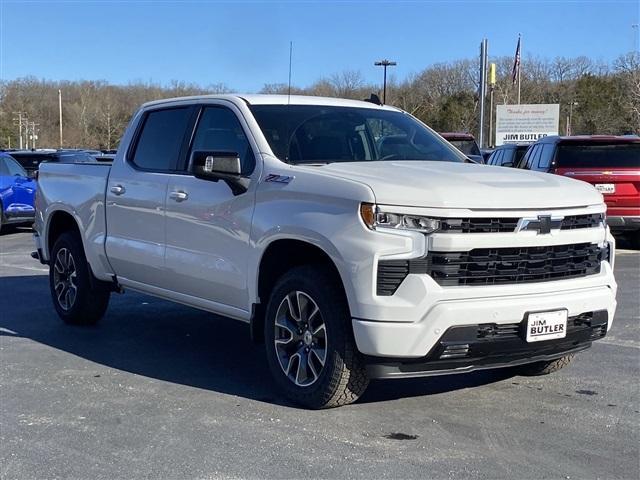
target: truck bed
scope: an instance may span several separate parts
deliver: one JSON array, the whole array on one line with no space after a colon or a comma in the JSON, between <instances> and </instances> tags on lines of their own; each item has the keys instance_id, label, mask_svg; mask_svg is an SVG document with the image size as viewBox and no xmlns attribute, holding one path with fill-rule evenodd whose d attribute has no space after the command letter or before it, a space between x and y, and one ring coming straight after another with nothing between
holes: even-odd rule
<instances>
[{"instance_id":1,"label":"truck bed","mask_svg":"<svg viewBox=\"0 0 640 480\"><path fill-rule=\"evenodd\" d=\"M95 276L102 280L110 280L113 271L107 260L104 247L106 231L105 202L106 187L111 167L109 164L81 164L43 163L40 168L38 178L38 191L36 201L37 216L36 223L46 221L50 223L53 217L50 212L57 211L54 215L69 214L76 220L85 249L88 261ZM39 225L36 231L48 232L47 225ZM44 249L43 256L47 262L48 249ZM47 245L48 239L42 238L43 245Z\"/></svg>"}]
</instances>

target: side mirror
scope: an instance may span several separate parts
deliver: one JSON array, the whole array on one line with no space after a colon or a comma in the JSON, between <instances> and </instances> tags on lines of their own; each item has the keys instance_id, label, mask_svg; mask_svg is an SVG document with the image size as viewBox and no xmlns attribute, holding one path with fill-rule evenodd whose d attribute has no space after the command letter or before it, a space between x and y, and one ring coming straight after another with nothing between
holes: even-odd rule
<instances>
[{"instance_id":1,"label":"side mirror","mask_svg":"<svg viewBox=\"0 0 640 480\"><path fill-rule=\"evenodd\" d=\"M193 152L191 158L192 169L194 176L198 178L214 180L240 177L241 173L241 162L238 152L218 151L198 151Z\"/></svg>"},{"instance_id":2,"label":"side mirror","mask_svg":"<svg viewBox=\"0 0 640 480\"><path fill-rule=\"evenodd\" d=\"M247 191L249 184L249 179L242 177L242 169L240 157L237 152L223 151L209 151L197 150L192 152L191 157L191 169L194 176L199 179L215 181L222 180L228 185L234 195L239 195Z\"/></svg>"}]
</instances>

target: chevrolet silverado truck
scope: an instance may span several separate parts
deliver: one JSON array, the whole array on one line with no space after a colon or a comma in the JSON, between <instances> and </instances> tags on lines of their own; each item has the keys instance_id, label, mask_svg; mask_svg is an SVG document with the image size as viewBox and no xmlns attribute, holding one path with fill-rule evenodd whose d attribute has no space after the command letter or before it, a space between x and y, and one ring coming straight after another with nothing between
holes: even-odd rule
<instances>
[{"instance_id":1,"label":"chevrolet silverado truck","mask_svg":"<svg viewBox=\"0 0 640 480\"><path fill-rule=\"evenodd\" d=\"M35 226L36 257L50 266L50 288L55 310L65 323L94 325L105 313L111 293L134 290L249 323L251 338L265 345L266 361L276 383L290 399L310 408L333 407L353 402L365 391L370 379L419 377L501 367L516 367L521 374L548 374L566 365L573 356L607 334L616 310L616 284L613 273L615 245L607 228L603 196L589 184L560 176L475 164L420 121L399 109L367 102L297 96L225 95L162 100L145 104L133 115L113 164L41 164Z\"/></svg>"}]
</instances>

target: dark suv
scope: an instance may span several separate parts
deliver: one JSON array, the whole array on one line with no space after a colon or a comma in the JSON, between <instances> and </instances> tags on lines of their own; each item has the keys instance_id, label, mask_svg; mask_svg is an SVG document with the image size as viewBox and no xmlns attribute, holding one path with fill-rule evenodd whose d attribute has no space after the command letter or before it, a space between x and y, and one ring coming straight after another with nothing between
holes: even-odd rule
<instances>
[{"instance_id":1,"label":"dark suv","mask_svg":"<svg viewBox=\"0 0 640 480\"><path fill-rule=\"evenodd\" d=\"M26 170L30 177L34 177L37 170L41 162L76 163L96 163L96 159L85 151L79 150L23 150L11 152L11 156L22 165L22 167Z\"/></svg>"},{"instance_id":2,"label":"dark suv","mask_svg":"<svg viewBox=\"0 0 640 480\"><path fill-rule=\"evenodd\" d=\"M489 165L511 167L517 166L525 154L530 145L531 144L506 144L497 147L488 158L486 163Z\"/></svg>"},{"instance_id":3,"label":"dark suv","mask_svg":"<svg viewBox=\"0 0 640 480\"><path fill-rule=\"evenodd\" d=\"M596 189L601 192L607 205L607 221L613 232L628 232L636 248L640 247L640 136L608 136L594 135L564 137L554 136L542 138L530 147L518 166L521 168L558 174L581 180L593 184Z\"/></svg>"}]
</instances>

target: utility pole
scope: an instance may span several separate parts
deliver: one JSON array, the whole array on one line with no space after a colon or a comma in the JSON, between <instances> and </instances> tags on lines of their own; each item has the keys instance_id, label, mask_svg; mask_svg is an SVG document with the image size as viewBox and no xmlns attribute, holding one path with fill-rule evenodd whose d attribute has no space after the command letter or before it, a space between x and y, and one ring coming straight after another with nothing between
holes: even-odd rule
<instances>
[{"instance_id":1,"label":"utility pole","mask_svg":"<svg viewBox=\"0 0 640 480\"><path fill-rule=\"evenodd\" d=\"M19 130L19 148L23 150L23 125L25 125L27 121L27 117L25 112L12 112L15 116L13 119L14 125L18 124Z\"/></svg>"},{"instance_id":2,"label":"utility pole","mask_svg":"<svg viewBox=\"0 0 640 480\"><path fill-rule=\"evenodd\" d=\"M567 118L566 133L567 137L568 136L572 135L572 124L571 126L572 120L572 111L574 106L579 106L578 102L572 100L569 104L569 114Z\"/></svg>"},{"instance_id":3,"label":"utility pole","mask_svg":"<svg viewBox=\"0 0 640 480\"><path fill-rule=\"evenodd\" d=\"M58 90L59 110L59 147L62 148L63 146L63 133L62 112L62 100L61 89Z\"/></svg>"},{"instance_id":4,"label":"utility pole","mask_svg":"<svg viewBox=\"0 0 640 480\"><path fill-rule=\"evenodd\" d=\"M383 79L383 104L386 104L386 94L387 72L387 67L394 66L398 64L394 61L390 61L386 59L380 61L376 61L373 66L382 66L384 70Z\"/></svg>"},{"instance_id":5,"label":"utility pole","mask_svg":"<svg viewBox=\"0 0 640 480\"><path fill-rule=\"evenodd\" d=\"M488 41L485 37L481 43L480 50L480 67L479 90L480 116L479 123L479 139L480 149L485 147L484 125L485 123L485 101L487 89L487 68L488 46Z\"/></svg>"},{"instance_id":6,"label":"utility pole","mask_svg":"<svg viewBox=\"0 0 640 480\"><path fill-rule=\"evenodd\" d=\"M31 139L31 148L34 149L36 148L36 141L38 138L37 134L39 129L35 128L40 125L40 124L33 122L28 122L29 131L29 135Z\"/></svg>"}]
</instances>

